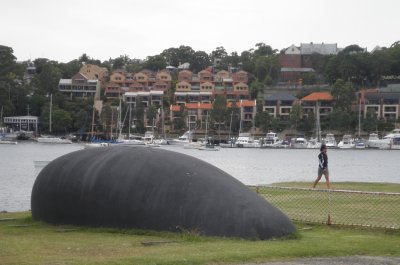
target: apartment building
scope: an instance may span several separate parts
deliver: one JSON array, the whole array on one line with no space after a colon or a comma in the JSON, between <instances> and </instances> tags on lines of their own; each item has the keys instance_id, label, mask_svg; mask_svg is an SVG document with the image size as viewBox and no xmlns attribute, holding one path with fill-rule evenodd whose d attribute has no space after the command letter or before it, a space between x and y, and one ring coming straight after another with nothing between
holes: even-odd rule
<instances>
[{"instance_id":1,"label":"apartment building","mask_svg":"<svg viewBox=\"0 0 400 265\"><path fill-rule=\"evenodd\" d=\"M281 71L279 79L280 82L285 83L302 84L302 80L301 78L302 74L315 72L314 71L311 59L313 54L329 55L333 54L337 54L340 50L336 44L315 43L311 42L312 43L301 43L299 47L292 45L286 49L283 53L279 55L279 60L281 68Z\"/></svg>"},{"instance_id":2,"label":"apartment building","mask_svg":"<svg viewBox=\"0 0 400 265\"><path fill-rule=\"evenodd\" d=\"M71 98L71 99L75 97L86 98L90 97L96 100L100 100L100 81L97 79L91 79L80 73L78 73L70 79L60 79L58 87L59 91L65 95Z\"/></svg>"},{"instance_id":3,"label":"apartment building","mask_svg":"<svg viewBox=\"0 0 400 265\"><path fill-rule=\"evenodd\" d=\"M180 112L184 110L186 118L185 123L187 128L196 129L205 129L205 125L207 114L208 116L211 112L213 108L213 104L208 102L204 103L199 102L195 103L187 103L171 105L170 108L170 119L173 125L174 124L174 120L181 117ZM254 120L256 113L256 100L241 100L236 102L231 101L227 102L227 108L231 108L235 107L240 109L240 118L243 128L252 128L254 125Z\"/></svg>"},{"instance_id":4,"label":"apartment building","mask_svg":"<svg viewBox=\"0 0 400 265\"><path fill-rule=\"evenodd\" d=\"M189 103L202 102L212 102L217 95L225 95L228 101L248 100L249 96L248 77L247 72L240 70L234 73L224 70L219 71L215 74L212 73L210 69L205 69L196 74L195 74L188 70L183 70L178 73L178 78L176 86L175 103L180 104L187 102ZM212 95L212 97L208 99L208 95Z\"/></svg>"},{"instance_id":5,"label":"apartment building","mask_svg":"<svg viewBox=\"0 0 400 265\"><path fill-rule=\"evenodd\" d=\"M104 95L110 98L120 98L124 93L129 92L164 91L162 92L168 91L171 87L171 82L172 78L168 70L162 70L158 72L155 72L147 70L143 70L137 73L129 73L124 70L115 70L110 76L110 82L105 86L105 90Z\"/></svg>"},{"instance_id":6,"label":"apartment building","mask_svg":"<svg viewBox=\"0 0 400 265\"><path fill-rule=\"evenodd\" d=\"M123 94L123 101L129 104L134 108L141 106L143 107L154 106L158 109L161 105L162 106L164 94L163 91L142 91L138 92L127 92Z\"/></svg>"},{"instance_id":7,"label":"apartment building","mask_svg":"<svg viewBox=\"0 0 400 265\"><path fill-rule=\"evenodd\" d=\"M378 119L384 119L387 121L395 121L399 119L400 111L400 92L386 92L377 91L373 92L366 92L364 95L364 100L361 101L364 103L363 110L363 115L365 119L368 113L374 113Z\"/></svg>"},{"instance_id":8,"label":"apartment building","mask_svg":"<svg viewBox=\"0 0 400 265\"><path fill-rule=\"evenodd\" d=\"M303 109L303 115L306 116L313 114L311 115L316 115L318 110L319 111L319 115L321 119L323 119L327 117L333 110L334 103L334 99L330 92L314 92L300 99L301 105Z\"/></svg>"},{"instance_id":9,"label":"apartment building","mask_svg":"<svg viewBox=\"0 0 400 265\"><path fill-rule=\"evenodd\" d=\"M103 85L105 82L106 77L108 77L108 72L107 68L91 64L85 64L80 68L79 73L83 74L83 75L92 80L96 80L95 79L99 80L101 85Z\"/></svg>"},{"instance_id":10,"label":"apartment building","mask_svg":"<svg viewBox=\"0 0 400 265\"><path fill-rule=\"evenodd\" d=\"M264 100L263 105L263 111L269 113L272 117L277 118L279 117L282 120L289 120L292 111L292 107L293 105L298 99L291 94L286 92L279 92L266 97Z\"/></svg>"}]
</instances>

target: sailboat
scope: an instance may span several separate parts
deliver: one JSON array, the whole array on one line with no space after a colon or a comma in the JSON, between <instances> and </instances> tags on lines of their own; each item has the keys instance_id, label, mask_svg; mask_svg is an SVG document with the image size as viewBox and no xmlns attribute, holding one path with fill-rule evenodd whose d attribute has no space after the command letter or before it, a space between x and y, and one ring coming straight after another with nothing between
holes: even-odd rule
<instances>
[{"instance_id":1,"label":"sailboat","mask_svg":"<svg viewBox=\"0 0 400 265\"><path fill-rule=\"evenodd\" d=\"M178 140L183 138L183 141L187 141L186 140L188 141L184 143L183 147L186 149L197 149L202 145L198 142L193 142L190 123L190 119L188 116L188 125L189 129L188 134L188 138L186 139L181 136ZM185 132L184 136L186 134Z\"/></svg>"},{"instance_id":2,"label":"sailboat","mask_svg":"<svg viewBox=\"0 0 400 265\"><path fill-rule=\"evenodd\" d=\"M3 131L5 132L6 130L6 128L4 127L0 127L0 144L17 144L17 141L16 141L12 139L7 137L6 134L7 133L2 133ZM1 107L0 122L0 126L2 125L3 119L3 106Z\"/></svg>"},{"instance_id":3,"label":"sailboat","mask_svg":"<svg viewBox=\"0 0 400 265\"><path fill-rule=\"evenodd\" d=\"M165 131L165 126L164 115L163 106L161 106L161 124L162 134L161 132L162 138L156 139L155 138L153 142L158 145L168 145L169 143L167 139L166 140Z\"/></svg>"},{"instance_id":4,"label":"sailboat","mask_svg":"<svg viewBox=\"0 0 400 265\"><path fill-rule=\"evenodd\" d=\"M232 124L233 112L232 110L230 117L229 134L227 143L219 143L220 147L227 148L231 148L235 147L235 142L231 135L232 129Z\"/></svg>"},{"instance_id":5,"label":"sailboat","mask_svg":"<svg viewBox=\"0 0 400 265\"><path fill-rule=\"evenodd\" d=\"M36 140L38 143L57 144L72 144L72 141L68 139L58 137L50 135L46 136L42 136L37 138ZM50 100L49 119L49 132L51 135L52 129L52 94L50 94Z\"/></svg>"},{"instance_id":6,"label":"sailboat","mask_svg":"<svg viewBox=\"0 0 400 265\"><path fill-rule=\"evenodd\" d=\"M321 133L320 118L319 103L317 100L316 105L316 136L315 138L311 138L307 143L307 148L319 149L321 146Z\"/></svg>"},{"instance_id":7,"label":"sailboat","mask_svg":"<svg viewBox=\"0 0 400 265\"><path fill-rule=\"evenodd\" d=\"M117 144L122 145L145 145L144 141L140 139L132 139L130 134L131 122L131 104L129 104L129 107L125 115L123 122L121 122L121 117L122 119L121 112L121 102L120 100L119 109L119 132L118 137ZM122 131L128 111L129 111L128 132L128 139L126 139L122 137Z\"/></svg>"},{"instance_id":8,"label":"sailboat","mask_svg":"<svg viewBox=\"0 0 400 265\"><path fill-rule=\"evenodd\" d=\"M213 151L218 151L220 150L219 147L215 146L212 142L211 136L210 138L208 135L208 113L207 111L206 120L206 125L205 136L205 140L204 144L200 145L198 149L200 150Z\"/></svg>"},{"instance_id":9,"label":"sailboat","mask_svg":"<svg viewBox=\"0 0 400 265\"><path fill-rule=\"evenodd\" d=\"M362 139L360 135L361 129L361 97L359 100L359 105L358 122L358 137L355 141L355 148L358 149L364 149L366 148L366 144L364 140Z\"/></svg>"}]
</instances>

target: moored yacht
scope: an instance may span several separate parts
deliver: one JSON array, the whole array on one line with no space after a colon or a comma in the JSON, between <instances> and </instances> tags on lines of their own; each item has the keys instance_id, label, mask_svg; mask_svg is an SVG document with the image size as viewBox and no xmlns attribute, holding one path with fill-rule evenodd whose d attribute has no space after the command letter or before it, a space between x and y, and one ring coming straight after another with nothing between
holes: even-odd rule
<instances>
[{"instance_id":1,"label":"moored yacht","mask_svg":"<svg viewBox=\"0 0 400 265\"><path fill-rule=\"evenodd\" d=\"M391 138L390 147L391 148L389 149L400 150L400 134L399 134L395 135L395 136Z\"/></svg>"},{"instance_id":2,"label":"moored yacht","mask_svg":"<svg viewBox=\"0 0 400 265\"><path fill-rule=\"evenodd\" d=\"M291 140L290 147L293 148L297 148L301 149L303 148L307 148L308 144L308 142L304 137L300 136L299 137L293 138Z\"/></svg>"},{"instance_id":3,"label":"moored yacht","mask_svg":"<svg viewBox=\"0 0 400 265\"><path fill-rule=\"evenodd\" d=\"M355 142L352 136L347 134L346 136L345 134L340 142L339 141L338 148L346 149L355 148Z\"/></svg>"},{"instance_id":4,"label":"moored yacht","mask_svg":"<svg viewBox=\"0 0 400 265\"><path fill-rule=\"evenodd\" d=\"M282 142L277 135L277 133L273 132L269 132L268 134L267 132L265 139L264 137L263 142L261 146L262 147L268 148L269 147L278 147Z\"/></svg>"},{"instance_id":5,"label":"moored yacht","mask_svg":"<svg viewBox=\"0 0 400 265\"><path fill-rule=\"evenodd\" d=\"M239 135L235 143L236 147L245 148L255 148L260 147L259 141L254 139L252 135L249 133L239 133Z\"/></svg>"},{"instance_id":6,"label":"moored yacht","mask_svg":"<svg viewBox=\"0 0 400 265\"><path fill-rule=\"evenodd\" d=\"M337 143L335 137L334 138L334 134L331 133L327 133L325 139L324 139L326 147L329 148L335 148L337 147Z\"/></svg>"},{"instance_id":7,"label":"moored yacht","mask_svg":"<svg viewBox=\"0 0 400 265\"><path fill-rule=\"evenodd\" d=\"M182 146L191 142L193 135L191 131L187 131L181 136L180 136L176 139L167 140L170 145L182 145Z\"/></svg>"},{"instance_id":8,"label":"moored yacht","mask_svg":"<svg viewBox=\"0 0 400 265\"><path fill-rule=\"evenodd\" d=\"M39 137L35 140L39 143L57 144L72 144L72 142L71 140L58 137L50 136L41 136L43 137Z\"/></svg>"},{"instance_id":9,"label":"moored yacht","mask_svg":"<svg viewBox=\"0 0 400 265\"><path fill-rule=\"evenodd\" d=\"M397 136L400 135L400 129L395 129L381 139L379 138L377 133L371 133L367 142L366 141L366 146L369 148L388 149L390 148L390 146L392 138Z\"/></svg>"}]
</instances>

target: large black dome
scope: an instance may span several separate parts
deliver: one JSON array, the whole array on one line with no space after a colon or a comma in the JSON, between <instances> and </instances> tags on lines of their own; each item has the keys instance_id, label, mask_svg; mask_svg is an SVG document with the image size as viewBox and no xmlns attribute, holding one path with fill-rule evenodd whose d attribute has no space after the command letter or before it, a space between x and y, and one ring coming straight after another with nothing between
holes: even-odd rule
<instances>
[{"instance_id":1,"label":"large black dome","mask_svg":"<svg viewBox=\"0 0 400 265\"><path fill-rule=\"evenodd\" d=\"M155 148L114 146L116 147L95 148L77 151L58 158L50 163L40 172L33 186L31 201L33 219L56 224L66 224L128 228L140 228L175 231L183 229L194 230L206 235L265 239L284 236L295 231L295 226L284 214L230 175L204 161L179 153Z\"/></svg>"}]
</instances>

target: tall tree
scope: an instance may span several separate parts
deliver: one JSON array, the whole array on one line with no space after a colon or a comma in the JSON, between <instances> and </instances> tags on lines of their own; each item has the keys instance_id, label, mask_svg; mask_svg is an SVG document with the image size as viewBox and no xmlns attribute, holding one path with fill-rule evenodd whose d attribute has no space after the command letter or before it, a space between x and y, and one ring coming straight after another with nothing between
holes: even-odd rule
<instances>
[{"instance_id":1,"label":"tall tree","mask_svg":"<svg viewBox=\"0 0 400 265\"><path fill-rule=\"evenodd\" d=\"M142 66L144 69L148 69L154 71L158 71L166 68L167 64L164 57L160 55L156 55L154 56L148 56L146 60L142 65Z\"/></svg>"},{"instance_id":2,"label":"tall tree","mask_svg":"<svg viewBox=\"0 0 400 265\"><path fill-rule=\"evenodd\" d=\"M223 124L227 117L227 101L225 96L221 95L217 95L213 103L213 108L211 111L211 120L217 124Z\"/></svg>"},{"instance_id":3,"label":"tall tree","mask_svg":"<svg viewBox=\"0 0 400 265\"><path fill-rule=\"evenodd\" d=\"M347 83L340 79L335 82L331 92L333 96L335 99L335 108L342 110L349 113L351 112L351 109L352 103L355 99L355 90L351 84L347 82Z\"/></svg>"}]
</instances>

